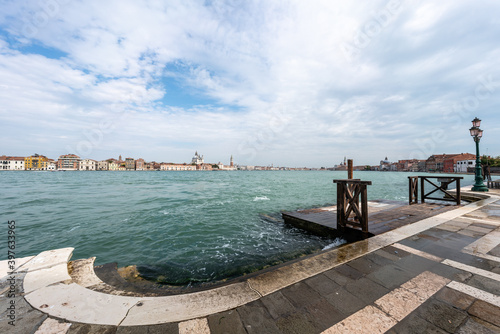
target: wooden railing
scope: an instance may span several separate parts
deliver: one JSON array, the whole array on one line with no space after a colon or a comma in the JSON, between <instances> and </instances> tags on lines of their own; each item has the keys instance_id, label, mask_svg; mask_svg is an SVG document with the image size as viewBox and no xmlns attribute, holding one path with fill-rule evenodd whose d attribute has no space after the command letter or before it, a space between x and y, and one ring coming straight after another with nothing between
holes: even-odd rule
<instances>
[{"instance_id":1,"label":"wooden railing","mask_svg":"<svg viewBox=\"0 0 500 334\"><path fill-rule=\"evenodd\" d=\"M371 181L362 181L358 179L349 179L345 180L333 180L333 182L337 184L337 229L342 232L348 226L354 228L361 229L361 232L368 233L368 214L367 191L367 185L372 185Z\"/></svg>"},{"instance_id":2,"label":"wooden railing","mask_svg":"<svg viewBox=\"0 0 500 334\"><path fill-rule=\"evenodd\" d=\"M409 178L408 176L409 182L409 205L416 204L418 204L418 176L410 176Z\"/></svg>"},{"instance_id":3,"label":"wooden railing","mask_svg":"<svg viewBox=\"0 0 500 334\"><path fill-rule=\"evenodd\" d=\"M416 176L412 176L408 177L409 181L409 203L410 205L418 203L418 184L420 179L421 194L420 195L421 199L421 203L425 203L426 199L432 200L447 201L455 202L459 206L461 202L460 184L460 180L464 177L456 177ZM450 193L448 190L448 186L453 183L456 183L456 194ZM427 182L435 188L429 192L425 194L425 184ZM431 195L438 191L442 191L445 195L443 198L433 197ZM439 186L433 182L428 179L436 179Z\"/></svg>"}]
</instances>

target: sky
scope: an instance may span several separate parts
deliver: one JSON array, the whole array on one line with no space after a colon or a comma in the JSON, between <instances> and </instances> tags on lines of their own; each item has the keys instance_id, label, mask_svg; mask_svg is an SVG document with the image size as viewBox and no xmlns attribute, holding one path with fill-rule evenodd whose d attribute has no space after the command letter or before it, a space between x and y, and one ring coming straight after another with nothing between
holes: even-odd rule
<instances>
[{"instance_id":1,"label":"sky","mask_svg":"<svg viewBox=\"0 0 500 334\"><path fill-rule=\"evenodd\" d=\"M330 167L340 163L345 157L353 159L355 165L378 164L380 160L425 159L432 154L476 152L469 130L473 117L482 119L481 153L500 156L500 2L492 0L471 1L467 0L419 1L414 0L354 1L312 0L183 1L0 0L0 155L28 156L37 153L56 159L62 154L73 153L85 158L100 160L120 156L167 162L189 162L196 151L203 154L206 162L229 164L231 154L236 164L300 167Z\"/></svg>"}]
</instances>

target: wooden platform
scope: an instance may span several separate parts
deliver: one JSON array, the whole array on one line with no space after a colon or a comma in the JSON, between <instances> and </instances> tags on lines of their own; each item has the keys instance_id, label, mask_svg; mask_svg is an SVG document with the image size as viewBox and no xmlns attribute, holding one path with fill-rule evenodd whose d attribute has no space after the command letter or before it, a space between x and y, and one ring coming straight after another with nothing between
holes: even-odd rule
<instances>
[{"instance_id":1,"label":"wooden platform","mask_svg":"<svg viewBox=\"0 0 500 334\"><path fill-rule=\"evenodd\" d=\"M409 205L405 202L382 200L368 201L369 223L369 231L371 235L378 235L405 225L457 208L457 205L451 205L427 203L421 204ZM337 226L336 206L325 207L312 209L282 212L282 216L285 222L314 234L325 236L340 236Z\"/></svg>"}]
</instances>

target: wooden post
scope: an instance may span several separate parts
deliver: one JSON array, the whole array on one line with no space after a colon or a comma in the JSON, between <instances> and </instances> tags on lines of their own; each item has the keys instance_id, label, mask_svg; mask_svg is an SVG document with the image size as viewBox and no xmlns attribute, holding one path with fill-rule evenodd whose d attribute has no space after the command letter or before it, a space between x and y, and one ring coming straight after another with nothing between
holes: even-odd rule
<instances>
[{"instance_id":1,"label":"wooden post","mask_svg":"<svg viewBox=\"0 0 500 334\"><path fill-rule=\"evenodd\" d=\"M352 159L348 159L348 179L353 179L353 161Z\"/></svg>"},{"instance_id":2,"label":"wooden post","mask_svg":"<svg viewBox=\"0 0 500 334\"><path fill-rule=\"evenodd\" d=\"M461 203L461 195L460 182L460 178L457 178L456 180L457 194L456 192L457 198L457 205L460 205Z\"/></svg>"},{"instance_id":3,"label":"wooden post","mask_svg":"<svg viewBox=\"0 0 500 334\"><path fill-rule=\"evenodd\" d=\"M365 181L350 179L345 180L333 180L333 182L337 184L337 228L340 232L345 229L348 224L350 228L360 228L362 232L366 235L368 234L368 214L367 191L367 185L371 185L371 181ZM359 204L361 196L361 205Z\"/></svg>"},{"instance_id":4,"label":"wooden post","mask_svg":"<svg viewBox=\"0 0 500 334\"><path fill-rule=\"evenodd\" d=\"M425 203L425 194L424 189L425 177L419 177L421 182L421 203Z\"/></svg>"},{"instance_id":5,"label":"wooden post","mask_svg":"<svg viewBox=\"0 0 500 334\"><path fill-rule=\"evenodd\" d=\"M361 223L362 230L367 236L368 232L368 214L367 193L367 189L366 185L362 185L361 198L361 213L362 215L360 223Z\"/></svg>"}]
</instances>

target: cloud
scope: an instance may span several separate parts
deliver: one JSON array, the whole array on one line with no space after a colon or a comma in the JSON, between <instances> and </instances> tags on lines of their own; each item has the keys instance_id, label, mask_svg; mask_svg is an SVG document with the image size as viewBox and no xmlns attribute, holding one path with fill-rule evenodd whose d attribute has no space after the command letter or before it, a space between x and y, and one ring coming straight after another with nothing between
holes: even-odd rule
<instances>
[{"instance_id":1,"label":"cloud","mask_svg":"<svg viewBox=\"0 0 500 334\"><path fill-rule=\"evenodd\" d=\"M446 140L433 140L423 154L445 151L472 151L464 140L471 118L478 115L491 124L498 122L500 78L498 37L500 24L494 15L500 5L491 0L476 4L465 1L422 2L397 0L338 3L327 1L254 1L245 3L230 1L107 1L55 1L43 3L25 1L7 2L0 17L0 120L10 128L0 138L6 144L4 153L24 155L37 151L57 157L62 147L76 147L90 137L96 139L87 153L97 159L106 158L120 149L126 155L166 161L187 161L194 150L204 151L207 158L215 163L233 153L238 163L331 166L346 156L355 156L360 164L376 163L386 155L393 160L406 158L415 150L422 151L422 141L431 138L434 131L447 128ZM112 123L113 127L97 136L95 131L102 122ZM21 142L8 139L16 133L28 133L27 140ZM499 144L490 144L489 153L500 154Z\"/></svg>"}]
</instances>

